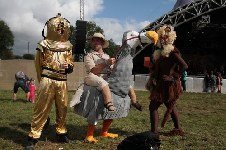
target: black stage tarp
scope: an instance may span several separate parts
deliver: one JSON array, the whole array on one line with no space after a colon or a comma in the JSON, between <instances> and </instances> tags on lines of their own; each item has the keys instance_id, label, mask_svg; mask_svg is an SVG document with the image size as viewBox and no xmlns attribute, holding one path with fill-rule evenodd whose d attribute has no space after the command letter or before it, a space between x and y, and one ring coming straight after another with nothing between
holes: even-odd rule
<instances>
[{"instance_id":1,"label":"black stage tarp","mask_svg":"<svg viewBox=\"0 0 226 150\"><path fill-rule=\"evenodd\" d=\"M189 70L188 68L189 73L194 75L201 74L205 71L210 71L212 70L219 71L221 66L226 67L226 20L226 9L224 6L223 8L207 13L197 18L191 20L180 25L175 28L177 34L177 38L174 44L181 52L184 58L189 65ZM146 74L149 72L147 68L143 66L144 57L151 56L153 48L151 44L139 54L134 60L134 68L133 73L138 74ZM207 19L207 22L203 21L203 20Z\"/></svg>"}]
</instances>

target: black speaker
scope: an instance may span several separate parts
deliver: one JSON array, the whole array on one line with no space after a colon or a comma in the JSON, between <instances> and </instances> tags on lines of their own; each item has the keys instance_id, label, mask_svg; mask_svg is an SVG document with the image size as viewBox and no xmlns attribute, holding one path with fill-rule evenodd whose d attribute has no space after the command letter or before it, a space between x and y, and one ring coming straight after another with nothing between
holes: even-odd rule
<instances>
[{"instance_id":1,"label":"black speaker","mask_svg":"<svg viewBox=\"0 0 226 150\"><path fill-rule=\"evenodd\" d=\"M85 45L86 41L87 27L87 22L82 20L77 20L76 23L76 30L75 41L74 54L84 54Z\"/></svg>"}]
</instances>

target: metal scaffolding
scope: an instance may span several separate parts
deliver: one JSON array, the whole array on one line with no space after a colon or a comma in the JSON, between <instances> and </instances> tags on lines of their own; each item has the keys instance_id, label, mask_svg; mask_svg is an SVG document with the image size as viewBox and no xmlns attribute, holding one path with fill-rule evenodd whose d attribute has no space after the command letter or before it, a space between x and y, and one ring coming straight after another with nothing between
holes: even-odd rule
<instances>
[{"instance_id":1,"label":"metal scaffolding","mask_svg":"<svg viewBox=\"0 0 226 150\"><path fill-rule=\"evenodd\" d=\"M189 21L200 16L204 15L208 13L224 7L226 7L226 0L195 0L190 3L183 5L175 9L164 15L158 19L154 22L151 23L141 31L154 30L156 30L157 29L164 24L170 24L175 27L176 27Z\"/></svg>"},{"instance_id":2,"label":"metal scaffolding","mask_svg":"<svg viewBox=\"0 0 226 150\"><path fill-rule=\"evenodd\" d=\"M84 20L84 0L80 0L80 20Z\"/></svg>"}]
</instances>

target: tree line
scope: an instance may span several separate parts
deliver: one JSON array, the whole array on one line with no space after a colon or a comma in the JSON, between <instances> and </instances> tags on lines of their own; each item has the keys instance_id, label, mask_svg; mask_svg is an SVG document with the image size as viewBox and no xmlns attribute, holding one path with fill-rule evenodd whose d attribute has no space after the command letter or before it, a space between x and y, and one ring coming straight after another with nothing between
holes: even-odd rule
<instances>
[{"instance_id":1,"label":"tree line","mask_svg":"<svg viewBox=\"0 0 226 150\"><path fill-rule=\"evenodd\" d=\"M16 59L28 59L32 60L34 59L34 55L32 54L23 54L23 56L21 56L13 54L14 38L13 32L10 29L6 22L2 20L0 20L0 58L1 60ZM99 32L103 34L104 36L104 30L95 23L96 22L87 22L87 26L86 28L87 30L86 37L88 37L92 36L95 32ZM119 47L120 46L116 45L112 38L109 41L109 47L105 49L106 53L108 53L110 56L114 56L116 52ZM72 26L71 27L71 34L69 39L70 41L76 49L76 27ZM91 49L89 42L86 42L85 44L85 48L86 52L89 52Z\"/></svg>"}]
</instances>

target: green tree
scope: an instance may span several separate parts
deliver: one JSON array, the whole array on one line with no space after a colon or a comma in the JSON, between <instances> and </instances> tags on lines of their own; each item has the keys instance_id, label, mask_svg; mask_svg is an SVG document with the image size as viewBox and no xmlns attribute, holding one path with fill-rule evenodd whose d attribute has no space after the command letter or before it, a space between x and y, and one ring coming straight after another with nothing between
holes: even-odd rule
<instances>
[{"instance_id":1,"label":"green tree","mask_svg":"<svg viewBox=\"0 0 226 150\"><path fill-rule=\"evenodd\" d=\"M92 49L91 48L89 41L89 37L91 37L95 32L99 32L103 34L104 36L104 30L100 27L94 22L90 21L91 22L87 22L87 26L86 28L87 32L86 34L87 40L85 44L85 48L86 52L88 52ZM110 56L114 56L113 55L118 46L116 45L112 39L110 39L109 42L109 46L106 50L106 51ZM76 34L76 27L71 26L71 32L70 39L69 39L71 43L72 43L74 47L76 43L75 44L76 38L75 40Z\"/></svg>"},{"instance_id":2,"label":"green tree","mask_svg":"<svg viewBox=\"0 0 226 150\"><path fill-rule=\"evenodd\" d=\"M69 39L69 40L72 44L74 47L75 42L76 28L74 26L70 26L71 33Z\"/></svg>"},{"instance_id":3,"label":"green tree","mask_svg":"<svg viewBox=\"0 0 226 150\"><path fill-rule=\"evenodd\" d=\"M23 57L23 59L34 60L35 58L36 57L32 54L24 54Z\"/></svg>"},{"instance_id":4,"label":"green tree","mask_svg":"<svg viewBox=\"0 0 226 150\"><path fill-rule=\"evenodd\" d=\"M13 34L10 29L8 25L2 20L0 20L0 59L12 59L13 57L12 48L14 44L14 38Z\"/></svg>"},{"instance_id":5,"label":"green tree","mask_svg":"<svg viewBox=\"0 0 226 150\"><path fill-rule=\"evenodd\" d=\"M91 50L91 46L89 40L91 39L89 39L94 33L98 32L103 34L104 36L104 31L101 27L97 26L95 22L87 22L87 41L85 47L86 52L89 52Z\"/></svg>"},{"instance_id":6,"label":"green tree","mask_svg":"<svg viewBox=\"0 0 226 150\"><path fill-rule=\"evenodd\" d=\"M98 25L97 26L95 22L87 22L87 37L88 37L92 36L95 32L99 32L103 34L104 34L104 30L100 27Z\"/></svg>"},{"instance_id":7,"label":"green tree","mask_svg":"<svg viewBox=\"0 0 226 150\"><path fill-rule=\"evenodd\" d=\"M115 57L115 56L117 52L120 47L120 46L115 44L112 38L111 40L110 38L109 43L109 47L105 49L105 52L109 55L111 56L109 57Z\"/></svg>"},{"instance_id":8,"label":"green tree","mask_svg":"<svg viewBox=\"0 0 226 150\"><path fill-rule=\"evenodd\" d=\"M103 34L104 36L104 30L100 27L94 22L90 21L91 22L87 22L86 27L86 40L87 38L85 45L85 51L88 52L91 50L91 46L89 41L89 37L91 37L95 32L99 32ZM111 57L114 56L118 48L118 44L117 46L111 38L109 41L109 47L105 49L105 52L109 54ZM76 48L76 27L71 26L71 33L69 41L70 39L70 41L73 45L73 49ZM75 61L81 61L81 60L78 55L75 55ZM77 41L79 41L78 39Z\"/></svg>"},{"instance_id":9,"label":"green tree","mask_svg":"<svg viewBox=\"0 0 226 150\"><path fill-rule=\"evenodd\" d=\"M88 22L87 25L87 40L89 40L89 36L90 37L96 32L102 33L105 37L104 32L105 31L94 22ZM109 42L109 47L105 49L105 52L111 56L112 57L114 56L116 52L118 47L113 40L114 39L110 39ZM87 52L89 52L91 49L90 42L87 42L85 47Z\"/></svg>"},{"instance_id":10,"label":"green tree","mask_svg":"<svg viewBox=\"0 0 226 150\"><path fill-rule=\"evenodd\" d=\"M14 59L23 59L23 57L19 55L14 55Z\"/></svg>"}]
</instances>

